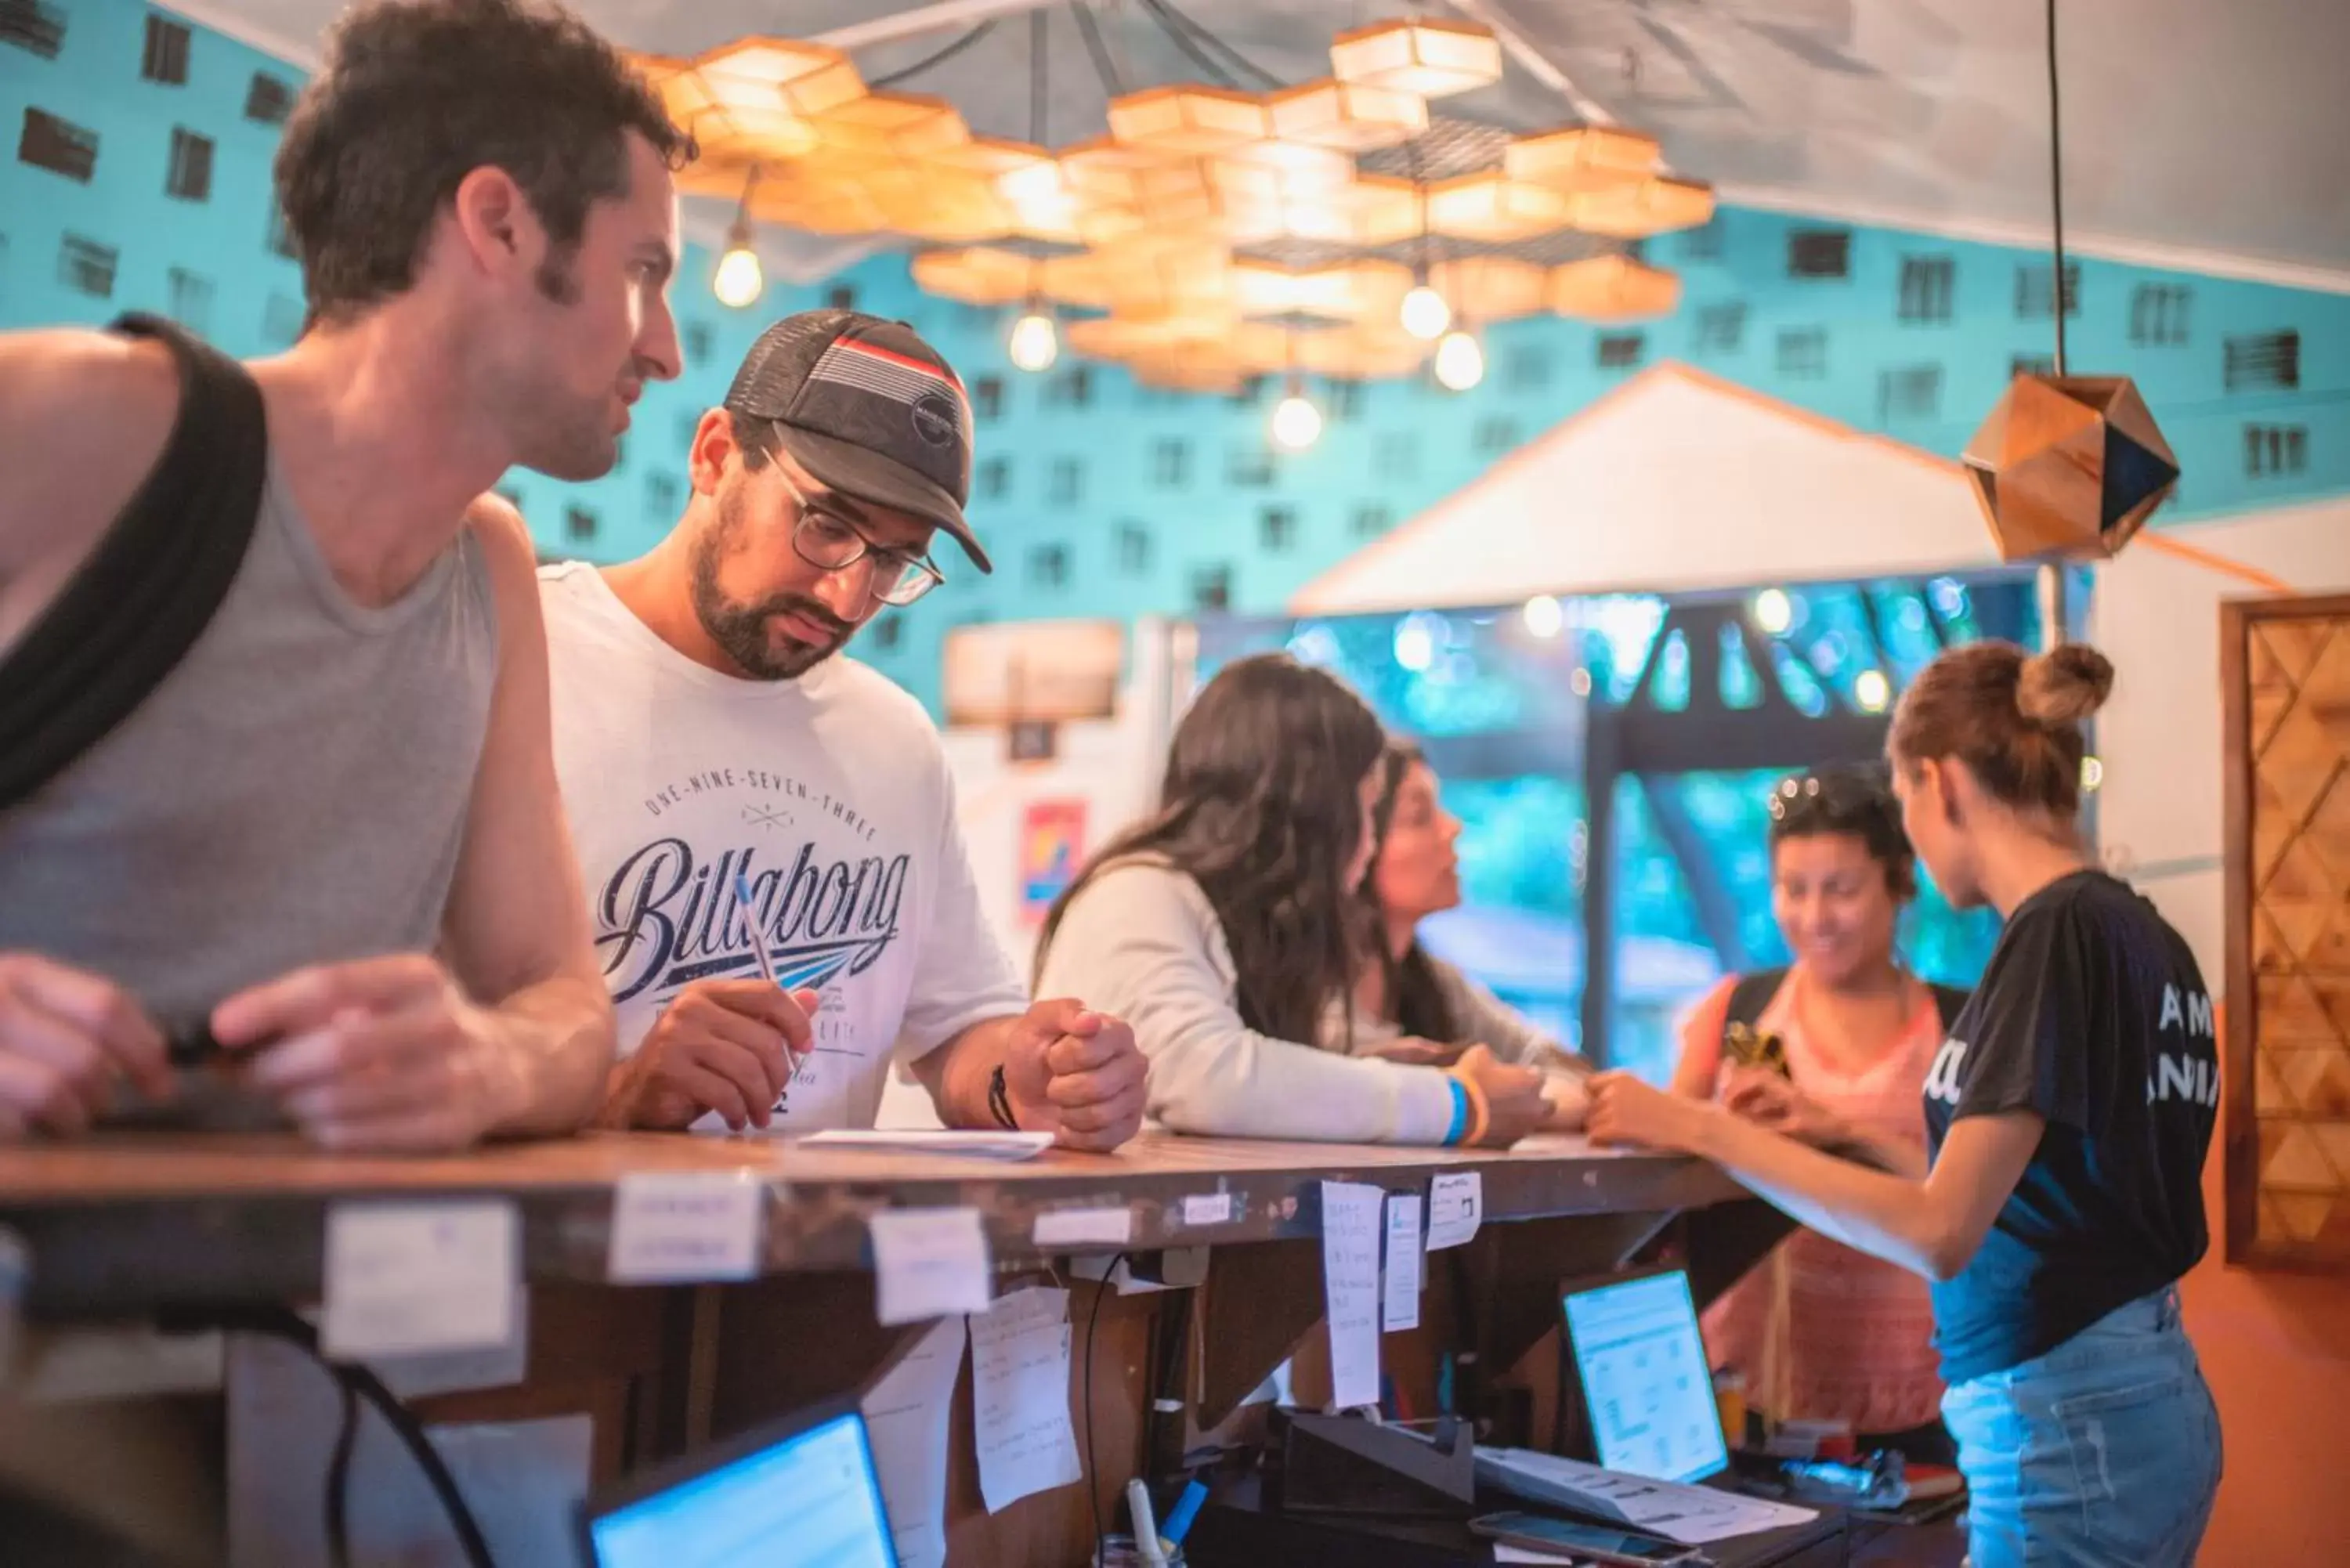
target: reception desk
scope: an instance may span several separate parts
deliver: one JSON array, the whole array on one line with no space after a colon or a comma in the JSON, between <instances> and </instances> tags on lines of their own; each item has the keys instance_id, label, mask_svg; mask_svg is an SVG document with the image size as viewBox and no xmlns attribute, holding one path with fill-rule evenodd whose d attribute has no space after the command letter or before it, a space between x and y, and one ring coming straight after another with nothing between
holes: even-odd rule
<instances>
[{"instance_id":1,"label":"reception desk","mask_svg":"<svg viewBox=\"0 0 2350 1568\"><path fill-rule=\"evenodd\" d=\"M1127 1476L1239 1419L1246 1397L1295 1353L1302 1398L1312 1398L1323 1304L1319 1228L1320 1183L1337 1179L1424 1195L1435 1177L1473 1169L1482 1183L1482 1228L1468 1246L1431 1256L1423 1327L1387 1337L1385 1360L1405 1404L1431 1409L1439 1356L1467 1352L1456 1389L1462 1407L1540 1440L1548 1392L1539 1373L1503 1389L1555 1324L1557 1280L1609 1272L1660 1251L1678 1251L1704 1298L1744 1267L1777 1230L1741 1189L1711 1166L1685 1158L1595 1150L1576 1137L1544 1136L1505 1153L1145 1136L1112 1157L1059 1153L1013 1165L933 1154L812 1148L764 1138L610 1134L423 1160L327 1157L287 1140L153 1134L0 1152L0 1228L24 1257L16 1311L29 1325L202 1321L244 1306L315 1302L320 1293L327 1215L338 1203L497 1197L515 1205L530 1299L527 1373L511 1385L435 1396L420 1403L429 1421L502 1421L583 1413L594 1422L590 1476L602 1481L785 1410L856 1389L892 1362L910 1335L875 1322L868 1219L882 1209L967 1206L982 1216L1001 1291L1017 1278L1053 1275L1072 1288L1074 1398L1094 1460L1087 1472L1106 1518ZM608 1278L615 1193L625 1177L642 1172L728 1173L762 1189L754 1279L658 1287L614 1285ZM979 1503L964 1430L950 1467L950 1563L1076 1564L1087 1561L1093 1508L1081 1486L1036 1495L991 1516ZM1070 1256L1115 1251L1140 1276L1196 1282L1192 1288L1101 1296ZM1074 1210L1127 1237L1122 1244L1053 1245L1054 1214Z\"/></svg>"}]
</instances>

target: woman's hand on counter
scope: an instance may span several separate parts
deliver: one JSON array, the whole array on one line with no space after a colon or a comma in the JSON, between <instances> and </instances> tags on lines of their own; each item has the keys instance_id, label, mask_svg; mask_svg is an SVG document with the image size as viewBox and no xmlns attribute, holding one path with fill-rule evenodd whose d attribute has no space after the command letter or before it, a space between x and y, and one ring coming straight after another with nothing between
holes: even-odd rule
<instances>
[{"instance_id":1,"label":"woman's hand on counter","mask_svg":"<svg viewBox=\"0 0 2350 1568\"><path fill-rule=\"evenodd\" d=\"M1733 1114L1787 1137L1819 1147L1850 1140L1855 1137L1852 1127L1840 1116L1810 1097L1782 1075L1765 1067L1732 1066L1725 1075L1721 1092L1721 1103Z\"/></svg>"},{"instance_id":2,"label":"woman's hand on counter","mask_svg":"<svg viewBox=\"0 0 2350 1568\"><path fill-rule=\"evenodd\" d=\"M1544 1091L1550 1108L1540 1130L1553 1132L1575 1132L1585 1128L1590 1108L1589 1080L1586 1075L1554 1072L1547 1075Z\"/></svg>"},{"instance_id":3,"label":"woman's hand on counter","mask_svg":"<svg viewBox=\"0 0 2350 1568\"><path fill-rule=\"evenodd\" d=\"M1701 1137L1706 1119L1725 1114L1718 1106L1662 1092L1633 1075L1620 1071L1599 1074L1588 1081L1590 1105L1586 1130L1594 1141L1603 1144L1624 1144L1679 1151L1693 1151Z\"/></svg>"},{"instance_id":4,"label":"woman's hand on counter","mask_svg":"<svg viewBox=\"0 0 2350 1568\"><path fill-rule=\"evenodd\" d=\"M1482 1044L1470 1046L1450 1071L1473 1083L1482 1094L1487 1108L1487 1121L1482 1136L1474 1140L1478 1147L1507 1148L1543 1126L1552 1110L1544 1092L1545 1078L1538 1070L1502 1063Z\"/></svg>"}]
</instances>

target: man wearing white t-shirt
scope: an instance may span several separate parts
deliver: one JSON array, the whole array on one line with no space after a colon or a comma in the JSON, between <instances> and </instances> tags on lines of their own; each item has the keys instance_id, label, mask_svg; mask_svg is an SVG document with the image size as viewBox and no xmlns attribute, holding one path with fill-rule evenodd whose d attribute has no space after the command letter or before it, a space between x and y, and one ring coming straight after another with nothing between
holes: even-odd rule
<instances>
[{"instance_id":1,"label":"man wearing white t-shirt","mask_svg":"<svg viewBox=\"0 0 2350 1568\"><path fill-rule=\"evenodd\" d=\"M1053 1130L1066 1147L1109 1149L1133 1136L1143 1114L1145 1063L1127 1025L1066 1000L1030 1003L1014 967L983 921L935 727L911 696L838 650L877 612L912 601L942 579L928 548L942 529L983 572L990 566L962 514L972 466L968 401L951 368L907 326L829 309L785 318L760 337L721 408L702 415L688 459L692 495L675 531L645 557L607 569L574 562L541 571L555 712L555 757L624 1054L609 1080L603 1122L622 1127L771 1127L794 1132L872 1126L892 1060L909 1061L949 1126ZM764 981L754 941L764 944L782 987Z\"/></svg>"}]
</instances>

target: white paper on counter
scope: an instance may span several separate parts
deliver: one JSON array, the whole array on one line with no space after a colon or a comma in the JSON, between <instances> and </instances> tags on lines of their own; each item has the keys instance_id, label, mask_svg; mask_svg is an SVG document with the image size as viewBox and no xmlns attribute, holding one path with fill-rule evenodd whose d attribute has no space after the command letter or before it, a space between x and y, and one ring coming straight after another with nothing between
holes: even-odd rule
<instances>
[{"instance_id":1,"label":"white paper on counter","mask_svg":"<svg viewBox=\"0 0 2350 1568\"><path fill-rule=\"evenodd\" d=\"M1055 1136L1047 1132L978 1129L861 1129L836 1128L811 1134L797 1140L803 1146L819 1148L847 1148L890 1152L953 1155L1010 1162L1032 1160L1052 1147Z\"/></svg>"},{"instance_id":2,"label":"white paper on counter","mask_svg":"<svg viewBox=\"0 0 2350 1568\"><path fill-rule=\"evenodd\" d=\"M1380 1397L1380 1334L1379 1266L1383 1190L1373 1185L1326 1181L1321 1184L1321 1219L1333 1405L1339 1408L1378 1405Z\"/></svg>"},{"instance_id":3,"label":"white paper on counter","mask_svg":"<svg viewBox=\"0 0 2350 1568\"><path fill-rule=\"evenodd\" d=\"M1492 1562L1500 1563L1571 1565L1586 1561L1569 1556L1525 1548L1497 1541L1492 1546Z\"/></svg>"},{"instance_id":4,"label":"white paper on counter","mask_svg":"<svg viewBox=\"0 0 2350 1568\"><path fill-rule=\"evenodd\" d=\"M986 1311L990 1303L992 1285L990 1254L980 1214L975 1208L959 1207L879 1210L868 1219L877 1273L877 1320L887 1327L951 1314Z\"/></svg>"},{"instance_id":5,"label":"white paper on counter","mask_svg":"<svg viewBox=\"0 0 2350 1568\"><path fill-rule=\"evenodd\" d=\"M1479 1482L1493 1489L1625 1525L1687 1545L1700 1546L1729 1538L1797 1525L1817 1518L1816 1511L1706 1487L1655 1480L1550 1454L1510 1448L1489 1448L1477 1451Z\"/></svg>"},{"instance_id":6,"label":"white paper on counter","mask_svg":"<svg viewBox=\"0 0 2350 1568\"><path fill-rule=\"evenodd\" d=\"M899 1568L942 1568L946 1555L945 1520L951 1403L962 1366L966 1340L966 1320L959 1315L942 1319L922 1333L914 1347L867 1392L861 1402Z\"/></svg>"},{"instance_id":7,"label":"white paper on counter","mask_svg":"<svg viewBox=\"0 0 2350 1568\"><path fill-rule=\"evenodd\" d=\"M1382 1308L1383 1328L1387 1332L1416 1328L1419 1324L1422 1254L1419 1223L1421 1199L1416 1194L1388 1196L1386 1200L1386 1259Z\"/></svg>"},{"instance_id":8,"label":"white paper on counter","mask_svg":"<svg viewBox=\"0 0 2350 1568\"><path fill-rule=\"evenodd\" d=\"M970 1319L975 1445L983 1498L991 1514L1037 1492L1078 1482L1082 1475L1070 1405L1071 1334L1066 1290L1039 1287L1014 1292Z\"/></svg>"},{"instance_id":9,"label":"white paper on counter","mask_svg":"<svg viewBox=\"0 0 2350 1568\"><path fill-rule=\"evenodd\" d=\"M1461 1246L1474 1239L1482 1221L1482 1173L1473 1170L1438 1175L1432 1179L1430 1191L1426 1250L1431 1251Z\"/></svg>"}]
</instances>

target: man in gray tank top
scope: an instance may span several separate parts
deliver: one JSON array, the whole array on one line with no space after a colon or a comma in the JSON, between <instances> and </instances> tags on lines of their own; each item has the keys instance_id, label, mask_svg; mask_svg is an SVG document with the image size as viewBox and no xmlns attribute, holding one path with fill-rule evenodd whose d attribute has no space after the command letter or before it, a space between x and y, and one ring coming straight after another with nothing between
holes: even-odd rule
<instances>
[{"instance_id":1,"label":"man in gray tank top","mask_svg":"<svg viewBox=\"0 0 2350 1568\"><path fill-rule=\"evenodd\" d=\"M235 1075L327 1147L427 1149L577 1128L594 1112L613 1051L613 1028L550 767L546 662L530 539L513 509L482 496L513 463L574 480L607 472L643 383L678 374L679 347L664 294L678 252L672 173L691 145L609 46L570 16L518 0L373 0L347 13L285 133L276 183L303 264L312 321L293 349L248 368L267 415L269 475L244 563L207 628L149 699L29 796L0 812L0 1139L82 1131L131 1087L169 1095L166 1033L208 1028ZM0 335L0 659L36 627L151 475L169 485L173 441L203 386L162 343L73 329Z\"/></svg>"}]
</instances>

